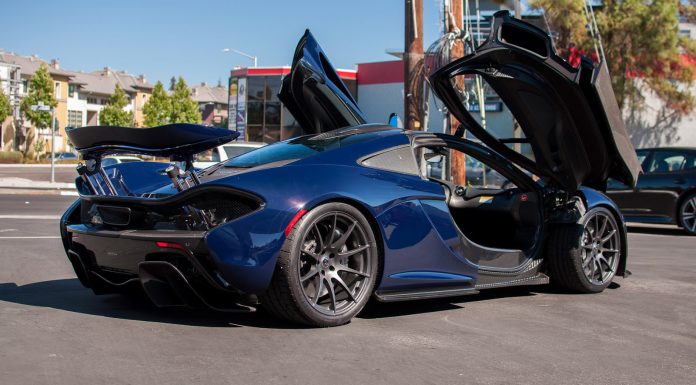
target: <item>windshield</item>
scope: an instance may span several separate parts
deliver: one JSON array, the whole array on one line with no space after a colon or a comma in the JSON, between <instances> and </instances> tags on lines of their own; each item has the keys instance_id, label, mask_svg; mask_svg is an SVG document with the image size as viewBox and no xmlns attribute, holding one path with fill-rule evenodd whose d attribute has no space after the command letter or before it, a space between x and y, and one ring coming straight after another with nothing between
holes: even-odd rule
<instances>
[{"instance_id":1,"label":"windshield","mask_svg":"<svg viewBox=\"0 0 696 385\"><path fill-rule=\"evenodd\" d=\"M367 131L356 133L349 131L342 133L329 132L315 135L304 136L285 141L272 144L237 156L223 163L225 167L242 168L250 168L281 161L296 160L303 159L325 151L343 147L354 144L364 142L377 137L380 135L378 131L386 131L382 126L377 130Z\"/></svg>"},{"instance_id":2,"label":"windshield","mask_svg":"<svg viewBox=\"0 0 696 385\"><path fill-rule=\"evenodd\" d=\"M223 148L228 158L233 158L242 154L249 152L253 150L258 147L247 146L231 145L227 146L224 146Z\"/></svg>"}]
</instances>

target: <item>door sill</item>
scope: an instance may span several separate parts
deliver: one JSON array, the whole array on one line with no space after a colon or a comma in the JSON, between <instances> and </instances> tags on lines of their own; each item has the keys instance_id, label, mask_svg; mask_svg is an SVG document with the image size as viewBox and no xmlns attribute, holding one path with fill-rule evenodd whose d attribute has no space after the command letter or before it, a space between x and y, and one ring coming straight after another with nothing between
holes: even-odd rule
<instances>
[{"instance_id":1,"label":"door sill","mask_svg":"<svg viewBox=\"0 0 696 385\"><path fill-rule=\"evenodd\" d=\"M479 291L469 286L465 288L460 287L438 288L434 289L418 290L375 292L375 297L381 302L391 302L415 300L448 297L478 294Z\"/></svg>"}]
</instances>

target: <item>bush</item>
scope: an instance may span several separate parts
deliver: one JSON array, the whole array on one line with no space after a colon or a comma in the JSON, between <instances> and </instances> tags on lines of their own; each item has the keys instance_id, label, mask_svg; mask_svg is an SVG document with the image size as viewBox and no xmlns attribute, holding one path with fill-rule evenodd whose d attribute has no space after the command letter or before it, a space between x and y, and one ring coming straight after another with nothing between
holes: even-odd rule
<instances>
[{"instance_id":1,"label":"bush","mask_svg":"<svg viewBox=\"0 0 696 385\"><path fill-rule=\"evenodd\" d=\"M8 164L21 163L22 159L22 156L21 152L11 151L0 151L0 164Z\"/></svg>"}]
</instances>

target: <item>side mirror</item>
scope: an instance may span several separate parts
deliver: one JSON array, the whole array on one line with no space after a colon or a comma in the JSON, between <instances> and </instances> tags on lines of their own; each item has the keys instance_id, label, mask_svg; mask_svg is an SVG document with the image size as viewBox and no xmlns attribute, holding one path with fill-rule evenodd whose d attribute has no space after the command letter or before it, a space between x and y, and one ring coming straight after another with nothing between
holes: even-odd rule
<instances>
[{"instance_id":1,"label":"side mirror","mask_svg":"<svg viewBox=\"0 0 696 385\"><path fill-rule=\"evenodd\" d=\"M403 124L400 118L397 113L393 113L389 115L388 123L389 125L396 128L403 128Z\"/></svg>"},{"instance_id":2,"label":"side mirror","mask_svg":"<svg viewBox=\"0 0 696 385\"><path fill-rule=\"evenodd\" d=\"M434 153L426 153L428 154L424 154L424 158L428 163L435 164L441 163L444 157L440 154Z\"/></svg>"}]
</instances>

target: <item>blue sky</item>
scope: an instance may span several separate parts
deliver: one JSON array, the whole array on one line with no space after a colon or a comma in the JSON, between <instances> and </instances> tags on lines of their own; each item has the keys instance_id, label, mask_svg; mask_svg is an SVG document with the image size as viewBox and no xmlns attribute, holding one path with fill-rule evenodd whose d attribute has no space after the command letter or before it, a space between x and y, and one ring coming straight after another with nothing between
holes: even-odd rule
<instances>
[{"instance_id":1,"label":"blue sky","mask_svg":"<svg viewBox=\"0 0 696 385\"><path fill-rule=\"evenodd\" d=\"M15 16L3 18L3 32L0 36L0 48L24 55L36 54L45 59L59 58L64 69L91 71L107 66L146 76L153 83L159 79L166 84L172 75L183 76L189 84L203 82L215 83L220 79L225 83L230 69L235 66L251 66L251 60L236 54L220 52L222 48L231 47L259 57L259 66L289 65L296 43L306 28L310 28L336 67L352 69L356 63L391 59L384 49L403 49L404 0L357 0L339 1L327 0L203 1L134 1L102 2L81 1L12 1L3 3L2 14ZM439 32L439 0L424 0L424 44L426 48Z\"/></svg>"}]
</instances>

